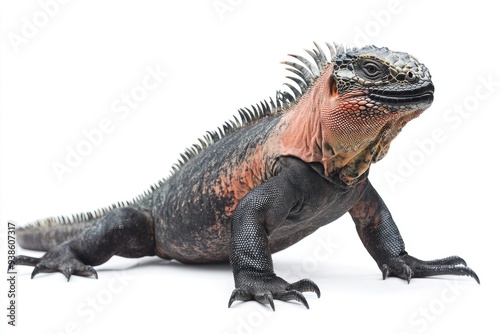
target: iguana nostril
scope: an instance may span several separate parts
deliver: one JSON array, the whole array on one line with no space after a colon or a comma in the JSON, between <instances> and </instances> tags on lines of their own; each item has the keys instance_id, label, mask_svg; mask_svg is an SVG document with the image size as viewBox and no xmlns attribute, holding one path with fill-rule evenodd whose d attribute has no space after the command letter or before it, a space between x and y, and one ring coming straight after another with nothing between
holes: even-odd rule
<instances>
[{"instance_id":1,"label":"iguana nostril","mask_svg":"<svg viewBox=\"0 0 500 334\"><path fill-rule=\"evenodd\" d=\"M418 80L418 76L412 71L408 71L406 75L406 79L410 82L414 82Z\"/></svg>"}]
</instances>

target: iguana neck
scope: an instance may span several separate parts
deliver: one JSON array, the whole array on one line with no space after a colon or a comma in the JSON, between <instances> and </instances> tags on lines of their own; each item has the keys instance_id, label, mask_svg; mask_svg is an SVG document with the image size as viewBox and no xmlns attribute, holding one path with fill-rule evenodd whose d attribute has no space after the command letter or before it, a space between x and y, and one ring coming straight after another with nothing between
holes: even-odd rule
<instances>
[{"instance_id":1,"label":"iguana neck","mask_svg":"<svg viewBox=\"0 0 500 334\"><path fill-rule=\"evenodd\" d=\"M330 64L322 73L311 88L309 92L304 95L297 104L285 112L278 127L281 131L281 155L295 156L308 163L319 163L323 166L322 170L323 176L329 179L334 178L336 174L346 185L352 185L364 179L363 175L369 168L372 162L380 159L385 153L383 142L387 131L380 131L376 129L368 129L368 131L377 131L381 132L375 141L360 140L356 142L350 141L343 131L336 131L335 120L325 119L326 111L335 108L342 108L337 98L335 86L331 81L331 76L333 64Z\"/></svg>"}]
</instances>

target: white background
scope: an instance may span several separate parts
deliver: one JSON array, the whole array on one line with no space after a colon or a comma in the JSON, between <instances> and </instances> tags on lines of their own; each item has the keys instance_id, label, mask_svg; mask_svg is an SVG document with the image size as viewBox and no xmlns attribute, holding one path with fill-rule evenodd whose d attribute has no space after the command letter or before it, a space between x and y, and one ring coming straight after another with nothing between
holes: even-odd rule
<instances>
[{"instance_id":1,"label":"white background","mask_svg":"<svg viewBox=\"0 0 500 334\"><path fill-rule=\"evenodd\" d=\"M324 332L357 333L471 333L497 328L498 303L498 138L500 82L497 9L488 1L438 3L433 1L272 1L242 0L168 1L68 1L43 22L42 4L50 1L1 1L1 186L2 256L6 257L6 226L8 219L23 224L47 216L87 211L133 197L167 174L180 153L206 131L215 128L241 108L274 94L284 81L285 71L280 63L288 53L306 54L300 50L313 47L312 41L335 41L352 44L370 43L412 53L430 68L436 88L435 102L430 110L407 126L393 144L387 157L371 169L371 179L391 210L411 254L426 260L456 254L465 258L483 281L479 286L470 278L413 279L410 285L394 277L383 282L379 270L362 246L348 215L274 257L276 271L289 281L307 275L323 289L321 299L307 293L310 311L295 303L276 302L276 312L255 302L237 303L229 310L226 303L234 285L229 265L187 266L154 258L134 260L115 259L98 268L99 280L75 277L67 284L62 274L42 274L30 281L31 267L19 267L18 288L18 327L6 326L6 279L1 279L1 323L8 333L105 333L109 332L244 333ZM97 128L103 119L111 119L113 127L79 164L59 180L51 166L55 161L64 163L68 148L74 148L86 138L82 132ZM149 66L168 73L163 82L121 120L111 105L141 84ZM36 20L40 27L16 47L13 36L22 37L27 23ZM429 143L435 132L440 133L439 142ZM21 254L40 254L19 249Z\"/></svg>"}]
</instances>

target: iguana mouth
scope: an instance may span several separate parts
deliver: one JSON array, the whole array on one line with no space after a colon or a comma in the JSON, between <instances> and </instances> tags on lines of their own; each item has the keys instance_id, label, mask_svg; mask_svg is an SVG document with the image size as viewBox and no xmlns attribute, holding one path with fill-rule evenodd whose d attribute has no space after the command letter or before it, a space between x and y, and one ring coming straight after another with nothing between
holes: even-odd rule
<instances>
[{"instance_id":1,"label":"iguana mouth","mask_svg":"<svg viewBox=\"0 0 500 334\"><path fill-rule=\"evenodd\" d=\"M372 101L380 102L386 104L404 104L427 103L432 103L433 99L434 87L431 82L428 82L423 85L415 89L398 91L399 90L374 90L370 92L369 97Z\"/></svg>"}]
</instances>

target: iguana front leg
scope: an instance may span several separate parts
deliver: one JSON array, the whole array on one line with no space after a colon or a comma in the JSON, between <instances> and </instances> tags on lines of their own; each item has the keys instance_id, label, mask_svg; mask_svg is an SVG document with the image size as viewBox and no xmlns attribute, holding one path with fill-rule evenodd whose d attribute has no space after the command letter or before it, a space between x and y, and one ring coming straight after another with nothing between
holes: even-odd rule
<instances>
[{"instance_id":1,"label":"iguana front leg","mask_svg":"<svg viewBox=\"0 0 500 334\"><path fill-rule=\"evenodd\" d=\"M295 300L309 308L307 301L301 293L307 291L315 292L320 297L320 291L317 285L309 279L304 279L291 284L279 277L274 272L270 249L268 245L268 236L271 227L278 226L285 219L296 202L296 192L284 178L275 177L250 191L240 202L233 213L230 250L230 259L235 281L235 288L229 300L229 308L235 300L244 301L255 300L263 304L270 304L271 308L275 309L273 299L286 301Z\"/></svg>"},{"instance_id":2,"label":"iguana front leg","mask_svg":"<svg viewBox=\"0 0 500 334\"><path fill-rule=\"evenodd\" d=\"M469 276L474 278L479 283L479 279L475 272L467 266L466 262L461 258L457 256L453 256L441 259L430 261L423 261L409 255L405 250L405 245L396 225L389 211L383 201L370 183L368 183L364 194L357 204L349 211L355 223L358 234L365 247L377 263L382 272L384 279L390 276L396 276L405 279L409 282L412 277L419 278L438 275L452 275Z\"/></svg>"}]
</instances>

